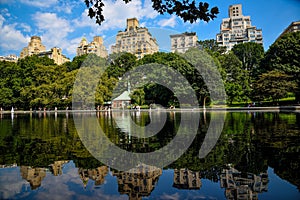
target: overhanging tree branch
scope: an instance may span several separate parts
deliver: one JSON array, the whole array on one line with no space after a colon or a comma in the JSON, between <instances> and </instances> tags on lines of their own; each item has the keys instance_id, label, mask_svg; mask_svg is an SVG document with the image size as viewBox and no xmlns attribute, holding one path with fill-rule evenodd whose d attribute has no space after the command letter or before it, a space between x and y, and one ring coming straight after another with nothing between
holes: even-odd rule
<instances>
[{"instance_id":1,"label":"overhanging tree branch","mask_svg":"<svg viewBox=\"0 0 300 200\"><path fill-rule=\"evenodd\" d=\"M171 15L174 14L181 18L186 22L194 23L198 20L202 20L208 22L216 18L219 11L217 7L214 7L209 10L209 4L205 2L201 2L197 3L195 0L189 1L191 0L151 0L153 9L157 11L159 14L163 14L167 13ZM103 0L84 0L86 5L89 10L88 15L91 19L95 18L97 24L101 25L105 20L103 13L103 9L104 5ZM132 0L123 0L127 4Z\"/></svg>"}]
</instances>

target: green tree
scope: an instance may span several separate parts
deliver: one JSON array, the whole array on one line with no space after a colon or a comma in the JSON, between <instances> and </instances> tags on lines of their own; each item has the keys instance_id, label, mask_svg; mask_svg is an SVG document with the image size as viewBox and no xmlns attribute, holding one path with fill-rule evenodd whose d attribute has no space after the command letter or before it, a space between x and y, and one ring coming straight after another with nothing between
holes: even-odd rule
<instances>
[{"instance_id":1,"label":"green tree","mask_svg":"<svg viewBox=\"0 0 300 200\"><path fill-rule=\"evenodd\" d=\"M73 62L68 62L64 64L67 68L68 71L73 71L71 70L79 69L81 66L83 62L84 62L88 55L86 53L85 55L77 56L74 57L72 61Z\"/></svg>"},{"instance_id":2,"label":"green tree","mask_svg":"<svg viewBox=\"0 0 300 200\"><path fill-rule=\"evenodd\" d=\"M0 77L0 107L7 109L8 109L13 106L16 107L20 108L21 103L22 105L22 101L20 98L20 93L22 86L22 69L15 63L3 61L1 62L0 63L0 72L1 70Z\"/></svg>"},{"instance_id":3,"label":"green tree","mask_svg":"<svg viewBox=\"0 0 300 200\"><path fill-rule=\"evenodd\" d=\"M197 5L196 1L184 0L183 1L179 0L167 0L163 1L159 0L151 0L153 9L157 11L160 14L164 14L166 13L171 14L175 14L186 22L187 20L191 23L195 22L200 19L207 22L214 19L219 12L218 8L214 7L209 10L209 4L205 2L201 2ZM103 0L84 0L86 5L89 10L88 15L91 18L96 18L96 23L100 25L105 19L103 15L103 8L105 5ZM126 3L132 2L130 0L122 0Z\"/></svg>"},{"instance_id":4,"label":"green tree","mask_svg":"<svg viewBox=\"0 0 300 200\"><path fill-rule=\"evenodd\" d=\"M254 87L254 95L257 99L261 100L268 99L272 99L273 101L277 101L282 98L286 96L288 92L292 92L296 89L297 85L297 84L292 81L292 76L288 75L277 70L273 70L259 76L259 79L255 82Z\"/></svg>"},{"instance_id":5,"label":"green tree","mask_svg":"<svg viewBox=\"0 0 300 200\"><path fill-rule=\"evenodd\" d=\"M107 69L108 75L110 77L118 78L122 77L125 73L136 66L137 60L136 56L130 53L126 53L120 53L119 54L115 53L111 54L108 59L108 60L110 63L110 64Z\"/></svg>"},{"instance_id":6,"label":"green tree","mask_svg":"<svg viewBox=\"0 0 300 200\"><path fill-rule=\"evenodd\" d=\"M211 55L216 53L218 54L222 54L226 52L226 47L221 46L220 47L217 43L215 39L210 39L206 40L199 40L198 43L200 49L205 50Z\"/></svg>"},{"instance_id":7,"label":"green tree","mask_svg":"<svg viewBox=\"0 0 300 200\"><path fill-rule=\"evenodd\" d=\"M139 88L141 89L135 89L130 96L132 99L132 103L135 104L135 103L139 105L144 105L145 103L145 93L143 89L144 88Z\"/></svg>"},{"instance_id":8,"label":"green tree","mask_svg":"<svg viewBox=\"0 0 300 200\"><path fill-rule=\"evenodd\" d=\"M242 43L235 45L232 49L233 53L237 56L242 63L242 65L243 69L248 70L250 73L250 75L255 75L254 72L259 66L261 60L264 56L264 50L262 46L262 45L253 42L249 42L247 43Z\"/></svg>"},{"instance_id":9,"label":"green tree","mask_svg":"<svg viewBox=\"0 0 300 200\"><path fill-rule=\"evenodd\" d=\"M291 33L287 33L280 38L275 41L270 47L266 54L264 59L262 62L262 67L265 72L275 69L279 70L283 72L288 75L291 75L293 79L298 85L298 90L293 92L296 92L296 97L297 101L300 101L300 60L299 61L300 53L300 32L295 32Z\"/></svg>"},{"instance_id":10,"label":"green tree","mask_svg":"<svg viewBox=\"0 0 300 200\"><path fill-rule=\"evenodd\" d=\"M221 69L222 67L225 71L225 77L223 77L227 98L227 99L231 105L233 101L247 101L250 93L250 87L246 78L248 74L247 70L242 69L242 64L241 62L236 55L231 52L227 53L229 54L224 54L218 57L221 64Z\"/></svg>"}]
</instances>

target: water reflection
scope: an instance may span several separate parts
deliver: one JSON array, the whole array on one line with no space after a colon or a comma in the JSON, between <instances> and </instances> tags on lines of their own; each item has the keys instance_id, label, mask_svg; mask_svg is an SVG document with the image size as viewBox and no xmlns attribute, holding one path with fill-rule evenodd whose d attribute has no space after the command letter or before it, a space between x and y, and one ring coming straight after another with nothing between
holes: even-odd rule
<instances>
[{"instance_id":1,"label":"water reflection","mask_svg":"<svg viewBox=\"0 0 300 200\"><path fill-rule=\"evenodd\" d=\"M22 115L14 113L14 124L10 115L3 115L0 124L0 199L62 199L83 199L87 198L110 199L198 199L202 198L235 199L299 199L300 177L299 169L300 163L299 151L300 137L300 113L227 113L223 131L214 149L203 160L198 157L199 149L205 137L207 126L211 119L211 115L207 111L205 119L203 113L199 113L201 121L198 134L189 149L177 160L163 169L153 166L141 165L127 172L118 171L104 164L92 157L81 142L76 130L71 116L64 113L51 114L37 113L30 115ZM180 113L172 112L168 116L163 132L155 136L147 138L128 137L117 125L109 113L98 114L99 122L112 142L126 150L144 152L158 148L164 145L174 137L180 120ZM132 114L131 118L138 124L146 125L150 118L147 113L142 112L138 115Z\"/></svg>"}]
</instances>

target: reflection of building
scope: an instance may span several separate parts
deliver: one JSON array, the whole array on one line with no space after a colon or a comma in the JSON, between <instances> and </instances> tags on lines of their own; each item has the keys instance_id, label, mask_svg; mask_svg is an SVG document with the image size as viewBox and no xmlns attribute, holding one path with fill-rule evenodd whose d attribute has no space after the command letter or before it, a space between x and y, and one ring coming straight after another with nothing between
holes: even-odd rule
<instances>
[{"instance_id":1,"label":"reflection of building","mask_svg":"<svg viewBox=\"0 0 300 200\"><path fill-rule=\"evenodd\" d=\"M188 33L186 32L181 34L170 35L171 41L171 52L176 52L183 53L189 49L189 48L196 47L197 45L198 38L195 32Z\"/></svg>"},{"instance_id":2,"label":"reflection of building","mask_svg":"<svg viewBox=\"0 0 300 200\"><path fill-rule=\"evenodd\" d=\"M66 56L62 54L62 52L61 48L59 48L55 47L48 51L46 51L46 47L42 44L41 39L39 36L32 36L30 41L28 44L28 46L23 48L20 54L20 58L24 58L28 56L35 55L42 56L46 56L54 60L55 63L59 65L64 63L70 61Z\"/></svg>"},{"instance_id":3,"label":"reflection of building","mask_svg":"<svg viewBox=\"0 0 300 200\"><path fill-rule=\"evenodd\" d=\"M92 39L94 40L90 43L89 44L85 38L84 37L81 41L78 47L77 48L77 56L80 56L86 54L93 53L100 57L105 58L106 58L108 54L106 49L103 43L103 41L102 37L98 36L96 36Z\"/></svg>"},{"instance_id":4,"label":"reflection of building","mask_svg":"<svg viewBox=\"0 0 300 200\"><path fill-rule=\"evenodd\" d=\"M46 168L32 168L28 166L21 166L20 168L21 176L30 183L31 189L35 189L40 186L43 179L45 178L46 174Z\"/></svg>"},{"instance_id":5,"label":"reflection of building","mask_svg":"<svg viewBox=\"0 0 300 200\"><path fill-rule=\"evenodd\" d=\"M70 161L55 161L54 164L49 165L52 167L52 172L54 176L62 175L62 169L63 165L69 162Z\"/></svg>"},{"instance_id":6,"label":"reflection of building","mask_svg":"<svg viewBox=\"0 0 300 200\"><path fill-rule=\"evenodd\" d=\"M104 183L105 177L107 175L108 171L108 167L106 166L102 166L95 169L85 169L79 168L78 171L79 174L82 181L84 181L83 182L85 188L87 184L89 179L91 179L95 181L95 185L99 185Z\"/></svg>"},{"instance_id":7,"label":"reflection of building","mask_svg":"<svg viewBox=\"0 0 300 200\"><path fill-rule=\"evenodd\" d=\"M15 55L9 55L7 56L0 56L0 61L17 62L18 61L18 57Z\"/></svg>"},{"instance_id":8,"label":"reflection of building","mask_svg":"<svg viewBox=\"0 0 300 200\"><path fill-rule=\"evenodd\" d=\"M188 169L174 169L174 175L173 182L174 180L173 187L180 189L200 189L201 185L202 185L200 176L200 172L195 172Z\"/></svg>"},{"instance_id":9,"label":"reflection of building","mask_svg":"<svg viewBox=\"0 0 300 200\"><path fill-rule=\"evenodd\" d=\"M223 169L222 173L220 176L220 183L222 188L226 188L225 193L227 199L258 199L258 193L263 193L261 192L267 191L268 177L267 173L262 173L258 175L257 175L250 173L242 173L232 167L228 169Z\"/></svg>"},{"instance_id":10,"label":"reflection of building","mask_svg":"<svg viewBox=\"0 0 300 200\"><path fill-rule=\"evenodd\" d=\"M300 31L300 21L294 21L296 22L292 22L280 35L277 39L288 33L292 32L296 32Z\"/></svg>"},{"instance_id":11,"label":"reflection of building","mask_svg":"<svg viewBox=\"0 0 300 200\"><path fill-rule=\"evenodd\" d=\"M229 6L229 18L222 19L222 23L220 27L220 31L221 32L216 35L216 40L219 46L225 46L227 49L227 51L231 50L234 45L236 44L248 42L254 42L259 44L263 44L262 30L260 29L255 28L257 27L251 25L251 21L250 16L244 16L242 13L242 5L240 4L235 4L237 5L233 5Z\"/></svg>"},{"instance_id":12,"label":"reflection of building","mask_svg":"<svg viewBox=\"0 0 300 200\"><path fill-rule=\"evenodd\" d=\"M138 57L136 58L141 58L145 55L148 54L152 54L156 52L158 52L159 48L156 40L150 33L147 28L143 27L139 27L139 21L135 18L129 18L131 19L127 19L127 28L123 31L119 31L116 37L116 44L111 47L112 52L114 53L124 52L128 52L133 54Z\"/></svg>"},{"instance_id":13,"label":"reflection of building","mask_svg":"<svg viewBox=\"0 0 300 200\"><path fill-rule=\"evenodd\" d=\"M149 196L153 190L158 180L160 175L162 174L162 170L159 168L153 166L141 165L140 166L128 172L114 172L113 175L117 177L118 181L118 185L120 194L126 194L128 195L130 200L140 199L144 196Z\"/></svg>"}]
</instances>

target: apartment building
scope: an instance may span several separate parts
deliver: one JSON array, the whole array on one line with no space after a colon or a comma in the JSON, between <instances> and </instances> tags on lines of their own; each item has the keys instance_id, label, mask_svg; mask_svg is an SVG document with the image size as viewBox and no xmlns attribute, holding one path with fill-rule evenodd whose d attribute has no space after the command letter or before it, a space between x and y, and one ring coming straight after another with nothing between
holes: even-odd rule
<instances>
[{"instance_id":1,"label":"apartment building","mask_svg":"<svg viewBox=\"0 0 300 200\"><path fill-rule=\"evenodd\" d=\"M240 4L235 4L237 5L233 5L229 6L228 12L229 14L229 18L227 18L223 19L220 27L220 31L221 32L216 35L216 40L219 46L225 46L227 50L228 51L232 49L234 45L241 43L252 42L254 42L262 45L263 43L262 29L257 29L256 26L252 25L250 16L244 16L242 12L242 5Z\"/></svg>"},{"instance_id":2,"label":"apartment building","mask_svg":"<svg viewBox=\"0 0 300 200\"><path fill-rule=\"evenodd\" d=\"M280 35L277 39L278 39L284 35L291 32L296 32L300 31L300 21L294 21L296 22L292 22Z\"/></svg>"},{"instance_id":3,"label":"apartment building","mask_svg":"<svg viewBox=\"0 0 300 200\"><path fill-rule=\"evenodd\" d=\"M21 59L31 55L46 56L55 61L53 62L59 65L60 65L66 62L68 62L71 60L62 54L62 49L57 47L51 48L52 49L47 51L45 46L43 45L40 37L38 36L32 36L30 41L28 44L28 46L23 48L20 54L20 57Z\"/></svg>"},{"instance_id":4,"label":"apartment building","mask_svg":"<svg viewBox=\"0 0 300 200\"><path fill-rule=\"evenodd\" d=\"M127 19L127 26L125 30L126 31L119 31L116 37L116 44L112 45L111 49L112 53L127 52L134 54L139 59L143 57L148 54L152 54L159 51L159 47L156 40L151 34L147 28L139 26L139 21L135 18L129 18L131 19Z\"/></svg>"},{"instance_id":5,"label":"apartment building","mask_svg":"<svg viewBox=\"0 0 300 200\"><path fill-rule=\"evenodd\" d=\"M38 36L32 36L29 43L28 42L28 46L23 48L20 54L20 57L21 59L26 57L27 56L36 55L42 52L46 51L46 47L42 44L41 38Z\"/></svg>"},{"instance_id":6,"label":"apartment building","mask_svg":"<svg viewBox=\"0 0 300 200\"><path fill-rule=\"evenodd\" d=\"M93 41L89 43L88 42L85 37L82 39L78 47L77 48L77 56L81 56L81 55L93 53L100 57L105 58L108 56L108 53L106 48L103 43L103 38L99 36L95 36L93 39Z\"/></svg>"},{"instance_id":7,"label":"apartment building","mask_svg":"<svg viewBox=\"0 0 300 200\"><path fill-rule=\"evenodd\" d=\"M179 34L170 35L171 41L171 52L176 52L183 53L188 50L188 49L193 47L197 47L197 44L198 38L195 32L189 32L191 33L186 32L185 33Z\"/></svg>"}]
</instances>

